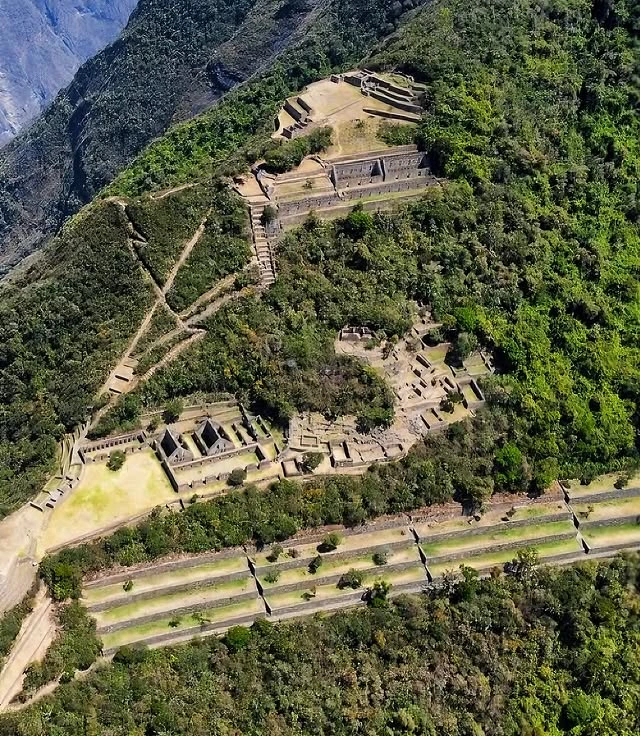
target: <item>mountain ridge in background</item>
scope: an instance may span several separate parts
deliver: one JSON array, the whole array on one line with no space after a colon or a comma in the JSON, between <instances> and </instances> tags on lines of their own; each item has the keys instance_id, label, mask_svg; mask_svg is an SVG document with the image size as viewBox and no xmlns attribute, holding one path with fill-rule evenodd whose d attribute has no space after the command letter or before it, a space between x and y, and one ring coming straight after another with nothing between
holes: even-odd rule
<instances>
[{"instance_id":1,"label":"mountain ridge in background","mask_svg":"<svg viewBox=\"0 0 640 736\"><path fill-rule=\"evenodd\" d=\"M4 20L0 33L0 146L8 142L46 107L60 90L70 82L80 65L114 40L125 25L138 0L23 0L19 4L12 0L0 0L0 15Z\"/></svg>"},{"instance_id":2,"label":"mountain ridge in background","mask_svg":"<svg viewBox=\"0 0 640 736\"><path fill-rule=\"evenodd\" d=\"M0 273L8 271L20 259L38 249L50 235L58 231L65 219L93 198L151 141L164 133L172 124L188 119L211 106L230 89L259 73L290 47L300 44L315 27L329 28L336 16L336 3L311 0L141 0L120 39L80 67L70 85L32 126L0 150ZM322 42L332 52L332 64L364 54L372 37L369 28L381 24L390 32L395 28L392 21L406 10L400 3L372 3L362 36L343 45L339 35L350 32L348 27L338 25Z\"/></svg>"}]
</instances>

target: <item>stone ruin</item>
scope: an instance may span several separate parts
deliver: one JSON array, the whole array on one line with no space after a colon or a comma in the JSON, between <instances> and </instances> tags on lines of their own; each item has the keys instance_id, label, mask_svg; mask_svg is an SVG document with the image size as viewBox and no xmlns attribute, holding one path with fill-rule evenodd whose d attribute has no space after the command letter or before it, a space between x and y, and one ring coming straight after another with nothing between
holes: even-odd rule
<instances>
[{"instance_id":1,"label":"stone ruin","mask_svg":"<svg viewBox=\"0 0 640 736\"><path fill-rule=\"evenodd\" d=\"M357 342L363 340L368 340L374 338L374 334L368 327L345 327L340 332L340 340Z\"/></svg>"},{"instance_id":2,"label":"stone ruin","mask_svg":"<svg viewBox=\"0 0 640 736\"><path fill-rule=\"evenodd\" d=\"M204 456L214 456L234 449L234 444L226 434L223 428L208 417L196 430L193 438Z\"/></svg>"},{"instance_id":3,"label":"stone ruin","mask_svg":"<svg viewBox=\"0 0 640 736\"><path fill-rule=\"evenodd\" d=\"M167 461L170 463L187 462L193 460L193 453L185 446L181 437L169 428L166 428L159 441L158 445Z\"/></svg>"},{"instance_id":4,"label":"stone ruin","mask_svg":"<svg viewBox=\"0 0 640 736\"><path fill-rule=\"evenodd\" d=\"M269 225L267 237L274 239L283 231L302 222L312 210L325 215L332 210L339 214L341 208L349 209L355 201L365 200L364 208L378 207L389 195L406 192L407 196L418 195L426 187L440 184L438 179L431 173L428 156L414 145L406 145L364 155L336 157L325 159L313 157L316 162L316 170L309 172L290 172L276 176L268 174L258 167L253 171L266 201L276 208L277 216ZM307 188L312 184L312 192Z\"/></svg>"}]
</instances>

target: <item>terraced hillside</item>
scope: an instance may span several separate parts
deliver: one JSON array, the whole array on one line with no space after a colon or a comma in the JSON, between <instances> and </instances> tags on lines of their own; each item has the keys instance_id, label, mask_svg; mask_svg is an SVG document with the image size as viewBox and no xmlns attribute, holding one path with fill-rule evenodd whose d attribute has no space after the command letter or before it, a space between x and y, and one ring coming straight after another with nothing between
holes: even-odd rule
<instances>
[{"instance_id":1,"label":"terraced hillside","mask_svg":"<svg viewBox=\"0 0 640 736\"><path fill-rule=\"evenodd\" d=\"M640 548L640 487L607 490L569 485L568 497L559 492L524 502L514 497L490 504L482 515L468 516L454 505L433 508L424 516L398 517L353 530L332 527L315 531L263 549L240 548L164 562L96 578L83 587L83 601L98 623L98 631L108 655L122 645L143 642L152 646L168 645L201 635L222 633L232 626L249 623L259 618L279 620L364 604L376 581L391 584L391 595L420 591L432 583L437 585L445 575L458 574L462 565L484 575L510 567L522 551L535 549L540 564L570 563L586 559L588 555L612 554L621 549Z\"/></svg>"},{"instance_id":2,"label":"terraced hillside","mask_svg":"<svg viewBox=\"0 0 640 736\"><path fill-rule=\"evenodd\" d=\"M212 156L217 162L237 149L247 136L270 129L279 100L309 81L322 77L334 67L356 62L376 40L390 31L414 0L396 8L390 0L336 2L275 0L142 0L120 39L81 67L70 85L32 126L0 152L0 273L42 244L72 214L89 201L151 141L174 124L190 118L214 104L231 89L282 62L266 85L258 81L230 126L214 119L205 125L204 138L193 135L189 151L206 157L209 170ZM137 193L170 183L158 172L146 171Z\"/></svg>"},{"instance_id":3,"label":"terraced hillside","mask_svg":"<svg viewBox=\"0 0 640 736\"><path fill-rule=\"evenodd\" d=\"M567 484L567 497L583 542L590 555L604 556L620 549L637 549L640 544L640 485L636 476L628 487L616 488L601 482L584 487L574 484Z\"/></svg>"}]
</instances>

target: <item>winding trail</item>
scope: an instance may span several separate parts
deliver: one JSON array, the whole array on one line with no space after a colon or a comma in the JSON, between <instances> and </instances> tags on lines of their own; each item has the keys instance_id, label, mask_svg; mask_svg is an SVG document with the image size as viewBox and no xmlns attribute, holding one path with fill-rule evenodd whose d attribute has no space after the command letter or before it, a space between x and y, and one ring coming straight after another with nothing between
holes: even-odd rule
<instances>
[{"instance_id":1,"label":"winding trail","mask_svg":"<svg viewBox=\"0 0 640 736\"><path fill-rule=\"evenodd\" d=\"M187 183L182 185L177 186L165 191L153 194L152 194L150 198L155 201L161 200L175 193L198 186L198 183Z\"/></svg>"},{"instance_id":2,"label":"winding trail","mask_svg":"<svg viewBox=\"0 0 640 736\"><path fill-rule=\"evenodd\" d=\"M37 594L33 610L24 621L22 627L0 674L0 710L5 709L10 702L21 691L25 670L28 665L42 658L55 636L56 628L53 612L53 605L43 585Z\"/></svg>"}]
</instances>

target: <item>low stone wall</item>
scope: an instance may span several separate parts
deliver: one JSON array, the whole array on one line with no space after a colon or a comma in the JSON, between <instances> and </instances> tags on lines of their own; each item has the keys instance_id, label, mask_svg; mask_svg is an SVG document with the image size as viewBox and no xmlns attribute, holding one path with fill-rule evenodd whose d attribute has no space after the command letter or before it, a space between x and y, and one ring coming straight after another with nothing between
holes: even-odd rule
<instances>
[{"instance_id":1,"label":"low stone wall","mask_svg":"<svg viewBox=\"0 0 640 736\"><path fill-rule=\"evenodd\" d=\"M242 579L253 580L248 567L247 569L223 575L210 577L199 580L161 587L156 589L126 594L123 589L123 597L100 602L93 604L88 603L84 606L91 612L97 612L107 610L131 603L157 598L159 595L163 595L186 592Z\"/></svg>"},{"instance_id":2,"label":"low stone wall","mask_svg":"<svg viewBox=\"0 0 640 736\"><path fill-rule=\"evenodd\" d=\"M146 440L146 433L142 430L125 434L86 443L80 447L80 452L85 453L99 451L121 446L121 445L137 441L143 444Z\"/></svg>"},{"instance_id":3,"label":"low stone wall","mask_svg":"<svg viewBox=\"0 0 640 736\"><path fill-rule=\"evenodd\" d=\"M103 626L98 626L97 633L102 634L112 633L135 626L139 626L156 621L161 620L169 616L183 617L200 611L218 608L248 600L254 600L260 597L255 589L248 592L231 597L221 598L216 600L185 606L175 608L169 611L162 611Z\"/></svg>"},{"instance_id":4,"label":"low stone wall","mask_svg":"<svg viewBox=\"0 0 640 736\"><path fill-rule=\"evenodd\" d=\"M395 120L414 123L419 122L420 118L417 114L405 112L395 111L380 110L376 108L363 107L363 111L368 114L374 115L389 120Z\"/></svg>"},{"instance_id":5,"label":"low stone wall","mask_svg":"<svg viewBox=\"0 0 640 736\"><path fill-rule=\"evenodd\" d=\"M587 558L584 552L577 549L575 553L573 552L565 553L548 557L540 561L540 565L553 565L568 562L580 561ZM476 569L481 576L487 576L497 567L503 569L506 563L501 564L492 565ZM437 581L441 580L444 574L444 573L433 577L429 572L432 580ZM458 570L453 570L454 574L458 574Z\"/></svg>"},{"instance_id":6,"label":"low stone wall","mask_svg":"<svg viewBox=\"0 0 640 736\"><path fill-rule=\"evenodd\" d=\"M396 97L392 97L383 91L376 89L369 89L368 94L375 99L396 108L398 108L407 112L417 114L422 114L424 111L421 106L408 100L399 99Z\"/></svg>"},{"instance_id":7,"label":"low stone wall","mask_svg":"<svg viewBox=\"0 0 640 736\"><path fill-rule=\"evenodd\" d=\"M634 522L638 527L638 531L640 535L640 514L632 514L630 515L617 517L609 519L605 519L593 521L583 520L585 521L579 521L579 527L581 531L586 532L590 529L595 529L627 525Z\"/></svg>"},{"instance_id":8,"label":"low stone wall","mask_svg":"<svg viewBox=\"0 0 640 736\"><path fill-rule=\"evenodd\" d=\"M214 623L199 625L178 631L170 630L165 634L160 634L143 639L143 643L149 647L153 647L180 641L184 641L198 636L213 635L220 633L233 626L251 624L267 616L263 613L251 614L228 619ZM105 656L109 656L115 653L120 647L112 647L104 651Z\"/></svg>"},{"instance_id":9,"label":"low stone wall","mask_svg":"<svg viewBox=\"0 0 640 736\"><path fill-rule=\"evenodd\" d=\"M290 100L286 100L284 104L284 109L295 121L300 122L304 121L306 118L306 114L294 105Z\"/></svg>"},{"instance_id":10,"label":"low stone wall","mask_svg":"<svg viewBox=\"0 0 640 736\"><path fill-rule=\"evenodd\" d=\"M273 613L273 618L277 620L280 617L290 614L300 613L304 612L305 616L336 608L356 605L363 602L363 598L366 592L360 589L351 594L343 594L339 598L320 601L312 604L313 598L308 601L302 600L300 603L281 608L274 608L267 602Z\"/></svg>"},{"instance_id":11,"label":"low stone wall","mask_svg":"<svg viewBox=\"0 0 640 736\"><path fill-rule=\"evenodd\" d=\"M237 547L215 552L202 553L196 556L160 563L146 564L104 577L98 577L83 584L85 588L92 588L115 584L129 580L136 580L142 577L196 567L212 562L233 557L244 556L244 551Z\"/></svg>"},{"instance_id":12,"label":"low stone wall","mask_svg":"<svg viewBox=\"0 0 640 736\"><path fill-rule=\"evenodd\" d=\"M589 549L589 555L601 557L611 555L623 551L631 551L640 550L640 542L634 541L603 547L591 546L586 539L585 541Z\"/></svg>"},{"instance_id":13,"label":"low stone wall","mask_svg":"<svg viewBox=\"0 0 640 736\"><path fill-rule=\"evenodd\" d=\"M83 459L86 464L108 461L111 455L111 452L98 452L92 455L86 455L83 451L82 454ZM141 445L129 445L119 446L117 449L121 450L126 455L134 454L142 451L148 448L148 445L145 444Z\"/></svg>"},{"instance_id":14,"label":"low stone wall","mask_svg":"<svg viewBox=\"0 0 640 736\"><path fill-rule=\"evenodd\" d=\"M359 557L372 556L377 551L383 548L395 551L415 546L415 540L409 532L406 539L400 540L393 542L377 544L371 544L360 549L341 552L319 553L317 554L326 554L324 558L328 561L340 561L359 558ZM255 567L256 574L261 577L270 572L282 572L297 568L302 569L306 568L311 561L309 557L303 558L294 558L286 557L280 561ZM288 542L286 549L296 548ZM388 569L392 566L384 565L379 569ZM416 564L413 560L411 564Z\"/></svg>"},{"instance_id":15,"label":"low stone wall","mask_svg":"<svg viewBox=\"0 0 640 736\"><path fill-rule=\"evenodd\" d=\"M573 532L568 533L552 535L546 537L515 541L507 543L487 546L471 550L462 551L457 553L435 556L426 555L427 561L427 565L445 563L451 561L460 561L485 554L490 553L512 550L516 550L529 547L535 547L540 544L575 539L577 535Z\"/></svg>"},{"instance_id":16,"label":"low stone wall","mask_svg":"<svg viewBox=\"0 0 640 736\"><path fill-rule=\"evenodd\" d=\"M480 536L498 531L535 526L539 523L548 523L560 521L570 521L573 515L567 509L567 511L547 516L521 520L498 523L494 525L473 527L466 530L458 530L449 532L430 535L426 537L419 537L420 544L429 544L453 538L458 538L462 540L471 537Z\"/></svg>"},{"instance_id":17,"label":"low stone wall","mask_svg":"<svg viewBox=\"0 0 640 736\"><path fill-rule=\"evenodd\" d=\"M630 498L636 496L640 496L640 487L627 487L629 488L617 489L613 488L610 490L588 496L580 497L571 497L571 489L568 492L570 503L581 504L588 504L597 503L603 501L607 501Z\"/></svg>"},{"instance_id":18,"label":"low stone wall","mask_svg":"<svg viewBox=\"0 0 640 736\"><path fill-rule=\"evenodd\" d=\"M235 457L246 452L255 452L257 444L249 444L241 448L237 448L214 455L206 456L192 460L172 464L174 471L186 470L212 464L223 459L227 459Z\"/></svg>"},{"instance_id":19,"label":"low stone wall","mask_svg":"<svg viewBox=\"0 0 640 736\"><path fill-rule=\"evenodd\" d=\"M279 586L277 585L264 587L263 594L269 603L269 596L273 595L299 591L303 592L312 587L323 586L337 585L345 573L339 573L328 575L322 575L322 567L320 567L318 573L303 581ZM379 571L381 578L413 568L423 569L421 563L416 560L394 565L387 565L359 571L365 573L370 573L373 571Z\"/></svg>"}]
</instances>

